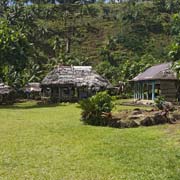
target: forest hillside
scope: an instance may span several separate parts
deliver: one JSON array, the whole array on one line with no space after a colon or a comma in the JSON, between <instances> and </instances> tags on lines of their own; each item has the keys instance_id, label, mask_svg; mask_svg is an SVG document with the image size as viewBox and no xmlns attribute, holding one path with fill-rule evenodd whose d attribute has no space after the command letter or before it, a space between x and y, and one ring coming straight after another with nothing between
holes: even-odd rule
<instances>
[{"instance_id":1,"label":"forest hillside","mask_svg":"<svg viewBox=\"0 0 180 180\"><path fill-rule=\"evenodd\" d=\"M28 4L23 2L15 1L10 5L4 0L0 7L0 74L3 81L13 86L20 87L28 82L39 81L52 69L58 64L67 65L92 65L97 72L110 80L114 85L119 81L127 81L151 65L163 62L172 61L178 61L180 56L180 39L179 35L180 29L180 3L176 1L161 0L140 2L131 1L122 3L105 3L101 2L97 3L62 3L58 4L48 3L34 3Z\"/></svg>"}]
</instances>

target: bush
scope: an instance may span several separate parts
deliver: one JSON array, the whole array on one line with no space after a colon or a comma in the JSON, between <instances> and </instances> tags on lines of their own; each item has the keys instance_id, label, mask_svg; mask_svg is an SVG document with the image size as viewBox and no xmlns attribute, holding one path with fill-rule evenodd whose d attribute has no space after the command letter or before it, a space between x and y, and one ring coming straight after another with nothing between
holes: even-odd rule
<instances>
[{"instance_id":1,"label":"bush","mask_svg":"<svg viewBox=\"0 0 180 180\"><path fill-rule=\"evenodd\" d=\"M80 105L83 111L82 112L82 121L86 124L95 125L99 125L104 126L108 124L108 121L111 117L111 111L114 105L113 105L112 101L112 97L105 91L106 92L100 92L93 96L85 100L82 100L80 103Z\"/></svg>"},{"instance_id":2,"label":"bush","mask_svg":"<svg viewBox=\"0 0 180 180\"><path fill-rule=\"evenodd\" d=\"M161 110L165 109L164 108L164 106L165 100L163 96L158 96L154 101L156 106Z\"/></svg>"}]
</instances>

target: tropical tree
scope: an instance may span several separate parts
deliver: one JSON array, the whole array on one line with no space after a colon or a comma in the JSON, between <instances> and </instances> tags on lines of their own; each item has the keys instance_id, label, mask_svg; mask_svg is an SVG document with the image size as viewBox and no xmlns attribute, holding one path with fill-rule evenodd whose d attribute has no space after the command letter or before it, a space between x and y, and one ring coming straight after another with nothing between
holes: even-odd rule
<instances>
[{"instance_id":1,"label":"tropical tree","mask_svg":"<svg viewBox=\"0 0 180 180\"><path fill-rule=\"evenodd\" d=\"M22 72L22 71L26 66L28 63L28 57L30 52L31 46L27 39L26 35L19 30L18 30L15 28L9 26L6 20L1 20L0 25L0 71L1 77L4 77L4 80L7 81L7 74L13 70L16 74Z\"/></svg>"}]
</instances>

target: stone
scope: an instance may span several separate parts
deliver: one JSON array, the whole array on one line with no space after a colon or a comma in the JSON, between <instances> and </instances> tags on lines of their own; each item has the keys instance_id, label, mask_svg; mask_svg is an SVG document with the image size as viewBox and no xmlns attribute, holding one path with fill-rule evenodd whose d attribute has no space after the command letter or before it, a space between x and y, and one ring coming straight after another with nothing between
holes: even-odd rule
<instances>
[{"instance_id":1,"label":"stone","mask_svg":"<svg viewBox=\"0 0 180 180\"><path fill-rule=\"evenodd\" d=\"M132 115L138 115L144 113L140 110L134 110L132 113Z\"/></svg>"},{"instance_id":2,"label":"stone","mask_svg":"<svg viewBox=\"0 0 180 180\"><path fill-rule=\"evenodd\" d=\"M168 119L168 123L172 124L176 123L176 119L172 116L171 115Z\"/></svg>"},{"instance_id":3,"label":"stone","mask_svg":"<svg viewBox=\"0 0 180 180\"><path fill-rule=\"evenodd\" d=\"M131 115L127 118L130 120L134 120L142 118L144 115L143 114L140 114L136 115Z\"/></svg>"},{"instance_id":4,"label":"stone","mask_svg":"<svg viewBox=\"0 0 180 180\"><path fill-rule=\"evenodd\" d=\"M163 113L156 113L153 118L155 124L164 124L168 122L168 120L167 116L162 114Z\"/></svg>"},{"instance_id":5,"label":"stone","mask_svg":"<svg viewBox=\"0 0 180 180\"><path fill-rule=\"evenodd\" d=\"M149 110L145 110L145 112L149 112L148 113L156 111L155 109L151 109Z\"/></svg>"},{"instance_id":6,"label":"stone","mask_svg":"<svg viewBox=\"0 0 180 180\"><path fill-rule=\"evenodd\" d=\"M134 108L133 111L141 111L141 109L139 108Z\"/></svg>"},{"instance_id":7,"label":"stone","mask_svg":"<svg viewBox=\"0 0 180 180\"><path fill-rule=\"evenodd\" d=\"M136 121L132 120L128 122L128 127L138 127L139 125Z\"/></svg>"},{"instance_id":8,"label":"stone","mask_svg":"<svg viewBox=\"0 0 180 180\"><path fill-rule=\"evenodd\" d=\"M165 101L162 106L163 106L164 111L166 109L170 111L174 111L175 109L175 108L171 102L169 102Z\"/></svg>"},{"instance_id":9,"label":"stone","mask_svg":"<svg viewBox=\"0 0 180 180\"><path fill-rule=\"evenodd\" d=\"M176 120L180 120L180 113L176 112L175 111L172 115L174 119L175 118Z\"/></svg>"},{"instance_id":10,"label":"stone","mask_svg":"<svg viewBox=\"0 0 180 180\"><path fill-rule=\"evenodd\" d=\"M107 125L111 127L116 127L117 129L118 125L117 121L118 123L118 121L114 119L110 119L112 120L109 120Z\"/></svg>"},{"instance_id":11,"label":"stone","mask_svg":"<svg viewBox=\"0 0 180 180\"><path fill-rule=\"evenodd\" d=\"M121 124L121 128L128 128L129 126L128 127L128 122L126 121L121 121L120 124Z\"/></svg>"},{"instance_id":12,"label":"stone","mask_svg":"<svg viewBox=\"0 0 180 180\"><path fill-rule=\"evenodd\" d=\"M137 108L132 111L125 111L119 112L119 113L112 116L110 120L108 120L107 126L118 128L130 128L142 126L150 126L167 123L174 124L178 118L180 121L180 114L178 111L172 112L166 109L162 111L156 109L146 110L142 110L138 108Z\"/></svg>"},{"instance_id":13,"label":"stone","mask_svg":"<svg viewBox=\"0 0 180 180\"><path fill-rule=\"evenodd\" d=\"M154 125L154 121L153 118L148 116L149 117L146 117L142 120L140 122L141 125L144 126L150 126Z\"/></svg>"}]
</instances>

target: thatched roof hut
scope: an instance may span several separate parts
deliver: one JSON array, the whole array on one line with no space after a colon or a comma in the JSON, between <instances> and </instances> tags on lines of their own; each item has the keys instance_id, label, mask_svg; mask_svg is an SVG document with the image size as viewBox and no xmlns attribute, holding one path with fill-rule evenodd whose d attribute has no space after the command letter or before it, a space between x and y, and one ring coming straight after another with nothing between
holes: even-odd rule
<instances>
[{"instance_id":1,"label":"thatched roof hut","mask_svg":"<svg viewBox=\"0 0 180 180\"><path fill-rule=\"evenodd\" d=\"M108 80L105 79L98 74L94 71L93 71L91 66L59 66L50 72L43 80L41 84L44 94L48 94L45 92L49 89L49 94L50 96L63 101L67 99L68 101L72 99L79 99L87 97L93 94L98 91L104 90L110 87L111 87L111 85Z\"/></svg>"},{"instance_id":2,"label":"thatched roof hut","mask_svg":"<svg viewBox=\"0 0 180 180\"><path fill-rule=\"evenodd\" d=\"M36 92L40 93L41 91L41 87L40 83L36 82L31 82L33 83L29 83L25 86L24 91L27 92Z\"/></svg>"},{"instance_id":3,"label":"thatched roof hut","mask_svg":"<svg viewBox=\"0 0 180 180\"><path fill-rule=\"evenodd\" d=\"M40 99L41 95L40 97L41 93L41 84L37 82L33 82L26 84L26 85L23 89L24 94L25 92L25 97L29 99Z\"/></svg>"},{"instance_id":4,"label":"thatched roof hut","mask_svg":"<svg viewBox=\"0 0 180 180\"><path fill-rule=\"evenodd\" d=\"M5 83L0 83L0 104L12 104L15 100L15 95L14 97L15 92L14 89L9 86L4 84Z\"/></svg>"},{"instance_id":5,"label":"thatched roof hut","mask_svg":"<svg viewBox=\"0 0 180 180\"><path fill-rule=\"evenodd\" d=\"M43 80L41 84L42 86L45 85L64 85L69 84L77 86L77 87L88 86L89 88L94 87L98 89L102 87L106 87L105 88L112 86L111 85L108 80L107 80L103 78L94 71L93 71L91 66L58 66L60 67L56 68L47 75Z\"/></svg>"},{"instance_id":6,"label":"thatched roof hut","mask_svg":"<svg viewBox=\"0 0 180 180\"><path fill-rule=\"evenodd\" d=\"M12 91L14 90L9 86L4 84L5 83L0 83L0 93L1 95L8 94Z\"/></svg>"}]
</instances>

